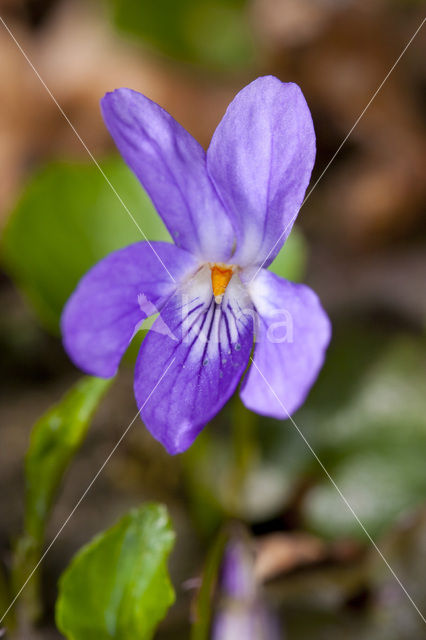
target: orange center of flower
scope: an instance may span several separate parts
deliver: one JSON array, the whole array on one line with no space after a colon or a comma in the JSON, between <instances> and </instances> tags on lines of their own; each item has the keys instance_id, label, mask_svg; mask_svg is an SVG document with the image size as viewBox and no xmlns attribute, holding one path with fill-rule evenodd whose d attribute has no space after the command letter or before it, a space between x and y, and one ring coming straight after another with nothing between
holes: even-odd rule
<instances>
[{"instance_id":1,"label":"orange center of flower","mask_svg":"<svg viewBox=\"0 0 426 640\"><path fill-rule=\"evenodd\" d=\"M220 303L227 287L233 274L233 267L223 264L216 264L211 265L211 278L212 282L213 294L215 296L216 302Z\"/></svg>"}]
</instances>

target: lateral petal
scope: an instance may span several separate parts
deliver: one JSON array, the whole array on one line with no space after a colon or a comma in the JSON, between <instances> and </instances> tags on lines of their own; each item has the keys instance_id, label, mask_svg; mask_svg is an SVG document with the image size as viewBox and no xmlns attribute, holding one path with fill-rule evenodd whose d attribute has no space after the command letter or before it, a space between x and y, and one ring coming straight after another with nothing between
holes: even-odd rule
<instances>
[{"instance_id":1,"label":"lateral petal","mask_svg":"<svg viewBox=\"0 0 426 640\"><path fill-rule=\"evenodd\" d=\"M61 320L61 324L64 346L72 361L80 368L87 373L101 377L111 377L116 373L120 360L140 323L148 316L158 312L164 302L175 290L179 282L197 268L197 262L191 254L171 244L160 242L139 242L112 253L95 265L82 279L64 307Z\"/></svg>"},{"instance_id":2,"label":"lateral petal","mask_svg":"<svg viewBox=\"0 0 426 640\"><path fill-rule=\"evenodd\" d=\"M248 408L261 414L281 419L287 418L302 405L323 364L325 353L331 334L330 322L320 303L316 294L307 286L300 284L293 284L266 270L262 269L257 277L249 288L258 316L256 341L253 362L243 383L240 395L243 402Z\"/></svg>"}]
</instances>

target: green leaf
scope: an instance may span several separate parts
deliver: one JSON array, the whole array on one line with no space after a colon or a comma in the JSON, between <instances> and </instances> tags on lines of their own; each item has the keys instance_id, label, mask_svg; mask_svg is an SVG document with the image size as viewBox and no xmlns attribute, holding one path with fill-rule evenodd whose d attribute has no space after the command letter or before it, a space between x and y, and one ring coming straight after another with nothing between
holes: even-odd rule
<instances>
[{"instance_id":1,"label":"green leaf","mask_svg":"<svg viewBox=\"0 0 426 640\"><path fill-rule=\"evenodd\" d=\"M19 592L39 561L44 538L45 529L54 499L64 474L76 452L82 444L93 415L103 395L113 381L89 377L84 377L60 401L38 420L31 432L29 448L26 456L25 467L26 490L25 495L25 518L24 533L16 542L13 555L12 581L14 591ZM17 604L19 620L32 624L40 618L42 608L40 598L40 573L36 572L29 584L24 590Z\"/></svg>"},{"instance_id":2,"label":"green leaf","mask_svg":"<svg viewBox=\"0 0 426 640\"><path fill-rule=\"evenodd\" d=\"M364 344L353 332L345 337L350 341L334 347L312 400L296 419L322 461L371 535L379 534L401 514L423 503L426 490L426 477L424 471L424 452L426 448L426 404L424 390L426 386L426 344L424 337L398 333L389 336L377 336L376 347L371 346L374 331L370 329L364 336ZM309 493L304 505L306 521L313 529L326 536L355 536L365 539L363 531L330 482L318 471L319 482Z\"/></svg>"},{"instance_id":3,"label":"green leaf","mask_svg":"<svg viewBox=\"0 0 426 640\"><path fill-rule=\"evenodd\" d=\"M4 233L2 246L4 266L31 301L44 324L56 333L59 329L59 319L63 306L80 279L90 267L110 252L145 238L95 164L77 164L55 163L47 166L34 175L24 191L12 214ZM147 238L151 240L170 240L168 233L140 184L118 156L102 163L102 169Z\"/></svg>"},{"instance_id":4,"label":"green leaf","mask_svg":"<svg viewBox=\"0 0 426 640\"><path fill-rule=\"evenodd\" d=\"M76 384L62 399L59 403L48 411L35 425L32 430L25 465L26 487L25 528L27 534L37 545L42 542L45 526L55 495L64 473L76 452L82 444L93 415L102 397L112 381L91 377L85 377Z\"/></svg>"},{"instance_id":5,"label":"green leaf","mask_svg":"<svg viewBox=\"0 0 426 640\"><path fill-rule=\"evenodd\" d=\"M280 252L270 266L269 269L278 275L290 281L297 282L302 280L306 269L307 253L307 246L303 234L296 228L293 229Z\"/></svg>"},{"instance_id":6,"label":"green leaf","mask_svg":"<svg viewBox=\"0 0 426 640\"><path fill-rule=\"evenodd\" d=\"M213 68L247 67L253 59L254 50L247 10L247 0L205 0L201 3L197 0L147 0L136 2L132 0L108 0L113 14L113 19L119 29L132 35L170 57L188 62Z\"/></svg>"},{"instance_id":7,"label":"green leaf","mask_svg":"<svg viewBox=\"0 0 426 640\"><path fill-rule=\"evenodd\" d=\"M167 559L174 542L174 533L165 507L155 504L149 504L131 511L114 526L98 536L77 554L61 578L59 588L60 592L56 609L56 619L59 630L70 640L143 640L151 638L159 621L165 616L167 610L174 600L174 592L167 570Z\"/></svg>"}]
</instances>

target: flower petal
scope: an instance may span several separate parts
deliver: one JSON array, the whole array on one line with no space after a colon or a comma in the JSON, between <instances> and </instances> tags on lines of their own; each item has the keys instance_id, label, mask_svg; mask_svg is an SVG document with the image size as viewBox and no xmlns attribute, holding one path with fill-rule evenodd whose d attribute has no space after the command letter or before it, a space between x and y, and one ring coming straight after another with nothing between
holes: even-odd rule
<instances>
[{"instance_id":1,"label":"flower petal","mask_svg":"<svg viewBox=\"0 0 426 640\"><path fill-rule=\"evenodd\" d=\"M273 76L259 78L240 91L229 106L213 137L207 153L207 165L209 173L232 219L237 236L237 251L232 261L242 266L250 264L270 264L279 251L289 234L302 202L309 181L315 158L315 137L311 115L300 88L294 83L283 83Z\"/></svg>"},{"instance_id":2,"label":"flower petal","mask_svg":"<svg viewBox=\"0 0 426 640\"><path fill-rule=\"evenodd\" d=\"M104 120L123 158L142 183L167 227L177 246L187 250L206 260L217 261L227 260L231 252L234 240L234 234L231 223L207 174L205 152L195 139L161 107L136 91L124 88L106 94L101 103Z\"/></svg>"},{"instance_id":3,"label":"flower petal","mask_svg":"<svg viewBox=\"0 0 426 640\"><path fill-rule=\"evenodd\" d=\"M242 386L241 397L244 403L248 408L261 414L281 419L287 418L302 405L323 364L325 352L331 336L331 325L315 293L305 285L293 284L263 269L249 288L258 316L258 322L254 360Z\"/></svg>"},{"instance_id":4,"label":"flower petal","mask_svg":"<svg viewBox=\"0 0 426 640\"><path fill-rule=\"evenodd\" d=\"M139 325L145 318L158 311L165 299L173 293L179 281L188 273L196 270L197 264L193 256L171 244L159 242L150 243L140 242L114 252L95 265L82 279L67 303L62 314L61 325L65 349L75 364L87 373L102 377L111 377L116 373L120 360Z\"/></svg>"},{"instance_id":5,"label":"flower petal","mask_svg":"<svg viewBox=\"0 0 426 640\"><path fill-rule=\"evenodd\" d=\"M210 269L204 267L191 282L189 286L172 297L164 308L142 345L136 366L135 379L135 395L142 419L153 436L163 444L169 453L174 454L184 451L190 446L204 426L223 406L234 392L241 376L247 365L253 342L253 326L250 304L235 276L231 279L221 304L217 304L213 298L210 277ZM157 324L160 320L168 326L173 337L157 333Z\"/></svg>"}]
</instances>

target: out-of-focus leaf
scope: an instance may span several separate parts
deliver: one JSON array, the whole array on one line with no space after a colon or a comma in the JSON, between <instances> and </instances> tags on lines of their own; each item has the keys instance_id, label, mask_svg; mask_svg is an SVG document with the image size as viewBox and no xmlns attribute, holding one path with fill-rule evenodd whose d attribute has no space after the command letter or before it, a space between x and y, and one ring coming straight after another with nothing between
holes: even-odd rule
<instances>
[{"instance_id":1,"label":"out-of-focus leaf","mask_svg":"<svg viewBox=\"0 0 426 640\"><path fill-rule=\"evenodd\" d=\"M305 272L307 256L307 248L305 240L301 232L297 229L293 228L292 232L286 241L283 247L269 268L278 275L288 280L297 282L302 280Z\"/></svg>"},{"instance_id":2,"label":"out-of-focus leaf","mask_svg":"<svg viewBox=\"0 0 426 640\"><path fill-rule=\"evenodd\" d=\"M114 526L98 536L77 554L60 580L60 591L56 609L57 628L68 638L74 640L147 640L152 638L156 627L174 600L174 593L167 570L167 559L174 542L174 535L166 509L162 505L148 504L127 514Z\"/></svg>"},{"instance_id":3,"label":"out-of-focus leaf","mask_svg":"<svg viewBox=\"0 0 426 640\"><path fill-rule=\"evenodd\" d=\"M55 496L65 472L84 439L91 420L103 395L113 381L90 377L85 377L78 382L61 400L39 419L33 428L25 463L26 492L25 497L25 520L24 533L17 541L14 549L12 579L14 591L19 592L30 574L39 561L44 538L45 529ZM17 604L19 612L18 617L21 622L25 620L31 624L39 619L41 613L40 592L40 574L36 572Z\"/></svg>"},{"instance_id":4,"label":"out-of-focus leaf","mask_svg":"<svg viewBox=\"0 0 426 640\"><path fill-rule=\"evenodd\" d=\"M214 68L227 68L238 66L246 66L253 60L253 47L247 10L247 0L209 0L201 2L197 0L170 0L135 2L131 0L108 0L113 14L113 19L119 28L167 55L181 60Z\"/></svg>"},{"instance_id":5,"label":"out-of-focus leaf","mask_svg":"<svg viewBox=\"0 0 426 640\"><path fill-rule=\"evenodd\" d=\"M414 606L413 601L424 617L426 613L426 575L424 570L426 559L426 511L424 506L417 512L413 512L398 522L379 542L379 547L395 573L410 596L409 598L376 551L371 549L368 567L372 590L374 598L374 619L381 625L382 637L391 640L412 640L423 637L425 624L424 620Z\"/></svg>"},{"instance_id":6,"label":"out-of-focus leaf","mask_svg":"<svg viewBox=\"0 0 426 640\"><path fill-rule=\"evenodd\" d=\"M62 399L58 404L50 409L35 425L32 431L25 464L26 488L25 530L27 535L38 543L42 540L45 524L51 508L54 497L64 473L73 457L83 442L93 415L103 395L111 384L111 380L87 377L79 381Z\"/></svg>"},{"instance_id":7,"label":"out-of-focus leaf","mask_svg":"<svg viewBox=\"0 0 426 640\"><path fill-rule=\"evenodd\" d=\"M98 261L112 251L132 243L145 239L95 164L76 164L54 163L44 168L31 179L14 210L5 231L2 245L5 268L27 295L45 324L53 331L58 332L60 313L67 299L84 273ZM140 184L120 158L112 158L102 164L104 172L143 232L151 240L170 240L168 233Z\"/></svg>"},{"instance_id":8,"label":"out-of-focus leaf","mask_svg":"<svg viewBox=\"0 0 426 640\"><path fill-rule=\"evenodd\" d=\"M219 419L202 432L183 458L188 492L194 517L204 533L211 536L226 516L257 522L270 518L284 505L294 487L296 480L311 463L302 440L294 436L292 424L279 421L266 420L246 409L236 394L222 412Z\"/></svg>"},{"instance_id":9,"label":"out-of-focus leaf","mask_svg":"<svg viewBox=\"0 0 426 640\"><path fill-rule=\"evenodd\" d=\"M352 395L348 394L346 403L341 405L336 397L335 406L308 406L297 421L356 513L372 535L379 533L401 513L423 502L426 491L426 475L424 471L424 453L426 449L426 403L424 391L426 384L426 345L423 337L395 334L381 350L373 354L361 377L357 380ZM326 477L312 490L305 503L305 515L310 526L325 535L334 536L350 535L365 536L355 519Z\"/></svg>"}]
</instances>

